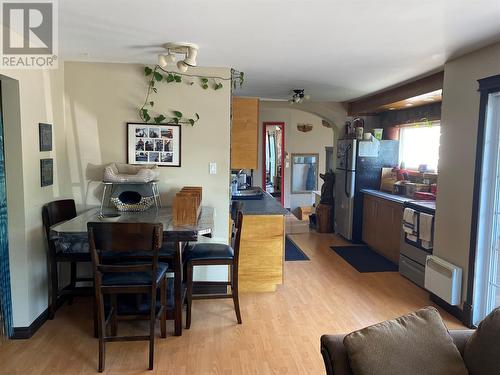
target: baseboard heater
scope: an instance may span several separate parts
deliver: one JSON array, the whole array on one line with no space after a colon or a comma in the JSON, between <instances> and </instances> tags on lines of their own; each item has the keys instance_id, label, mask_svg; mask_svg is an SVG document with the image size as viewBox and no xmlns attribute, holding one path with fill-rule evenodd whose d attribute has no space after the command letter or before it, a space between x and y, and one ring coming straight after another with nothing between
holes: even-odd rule
<instances>
[{"instance_id":1,"label":"baseboard heater","mask_svg":"<svg viewBox=\"0 0 500 375\"><path fill-rule=\"evenodd\" d=\"M462 269L433 255L429 255L426 259L425 270L425 288L451 305L459 305L461 302Z\"/></svg>"}]
</instances>

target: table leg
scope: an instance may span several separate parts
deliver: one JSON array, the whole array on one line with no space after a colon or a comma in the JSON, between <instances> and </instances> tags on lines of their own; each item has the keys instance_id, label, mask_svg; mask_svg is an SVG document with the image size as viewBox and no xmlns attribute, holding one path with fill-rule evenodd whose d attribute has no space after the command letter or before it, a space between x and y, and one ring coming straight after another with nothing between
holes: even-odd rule
<instances>
[{"instance_id":1,"label":"table leg","mask_svg":"<svg viewBox=\"0 0 500 375\"><path fill-rule=\"evenodd\" d=\"M182 336L182 315L183 305L184 301L182 299L182 280L183 276L182 274L183 266L182 262L181 243L177 241L175 243L175 257L174 264L175 262L174 281L174 336Z\"/></svg>"},{"instance_id":2,"label":"table leg","mask_svg":"<svg viewBox=\"0 0 500 375\"><path fill-rule=\"evenodd\" d=\"M159 206L161 209L162 205L161 198L159 189L158 184L155 184L156 191L158 199Z\"/></svg>"},{"instance_id":3,"label":"table leg","mask_svg":"<svg viewBox=\"0 0 500 375\"><path fill-rule=\"evenodd\" d=\"M107 186L108 185L104 184L102 196L101 200L100 211L101 215L103 213L103 209L105 197L106 196Z\"/></svg>"},{"instance_id":4,"label":"table leg","mask_svg":"<svg viewBox=\"0 0 500 375\"><path fill-rule=\"evenodd\" d=\"M154 199L155 207L158 211L159 208L157 198L156 192L155 185L154 183L150 183L151 191L152 194Z\"/></svg>"},{"instance_id":5,"label":"table leg","mask_svg":"<svg viewBox=\"0 0 500 375\"><path fill-rule=\"evenodd\" d=\"M53 256L52 257L49 252L49 260L50 280L51 286L50 284L49 301L49 312L48 319L50 320L54 319L54 316L57 309L58 291L59 287L58 286L58 266L56 261Z\"/></svg>"}]
</instances>

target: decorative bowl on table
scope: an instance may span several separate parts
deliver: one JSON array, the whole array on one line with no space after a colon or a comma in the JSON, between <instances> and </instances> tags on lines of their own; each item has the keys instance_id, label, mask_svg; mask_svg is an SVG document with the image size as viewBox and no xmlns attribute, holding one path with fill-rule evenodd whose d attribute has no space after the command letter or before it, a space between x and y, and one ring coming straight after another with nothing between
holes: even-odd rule
<instances>
[{"instance_id":1,"label":"decorative bowl on table","mask_svg":"<svg viewBox=\"0 0 500 375\"><path fill-rule=\"evenodd\" d=\"M139 212L144 211L152 207L155 201L154 197L150 196L143 197L139 192L133 191L124 191L117 197L111 198L111 202L114 204L118 211L123 212Z\"/></svg>"}]
</instances>

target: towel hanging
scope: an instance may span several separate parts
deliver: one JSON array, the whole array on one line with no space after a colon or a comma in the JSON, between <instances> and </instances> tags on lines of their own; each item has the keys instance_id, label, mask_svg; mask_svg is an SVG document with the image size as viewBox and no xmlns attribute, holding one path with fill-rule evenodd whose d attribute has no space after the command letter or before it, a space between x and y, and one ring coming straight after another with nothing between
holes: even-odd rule
<instances>
[{"instance_id":1,"label":"towel hanging","mask_svg":"<svg viewBox=\"0 0 500 375\"><path fill-rule=\"evenodd\" d=\"M404 232L410 235L416 236L418 233L418 222L417 217L418 213L414 210L410 208L405 208L403 216L403 228Z\"/></svg>"},{"instance_id":2,"label":"towel hanging","mask_svg":"<svg viewBox=\"0 0 500 375\"><path fill-rule=\"evenodd\" d=\"M433 226L434 216L429 214L424 213L420 213L420 223L419 238L423 247L427 249L431 249L433 245L433 235L432 230Z\"/></svg>"}]
</instances>

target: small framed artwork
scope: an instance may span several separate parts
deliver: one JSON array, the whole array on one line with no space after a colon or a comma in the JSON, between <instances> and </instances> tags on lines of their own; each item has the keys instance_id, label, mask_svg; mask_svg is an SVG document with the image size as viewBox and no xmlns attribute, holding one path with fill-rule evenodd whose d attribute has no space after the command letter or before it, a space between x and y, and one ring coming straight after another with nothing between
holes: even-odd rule
<instances>
[{"instance_id":1,"label":"small framed artwork","mask_svg":"<svg viewBox=\"0 0 500 375\"><path fill-rule=\"evenodd\" d=\"M52 157L47 159L42 159L41 158L40 163L41 188L42 187L53 185L53 161Z\"/></svg>"},{"instance_id":2,"label":"small framed artwork","mask_svg":"<svg viewBox=\"0 0 500 375\"><path fill-rule=\"evenodd\" d=\"M155 164L159 166L177 167L181 167L181 125L177 124L163 124L127 123L128 129L128 164Z\"/></svg>"},{"instance_id":3,"label":"small framed artwork","mask_svg":"<svg viewBox=\"0 0 500 375\"><path fill-rule=\"evenodd\" d=\"M51 124L39 123L39 147L40 151L52 151L52 126Z\"/></svg>"}]
</instances>

